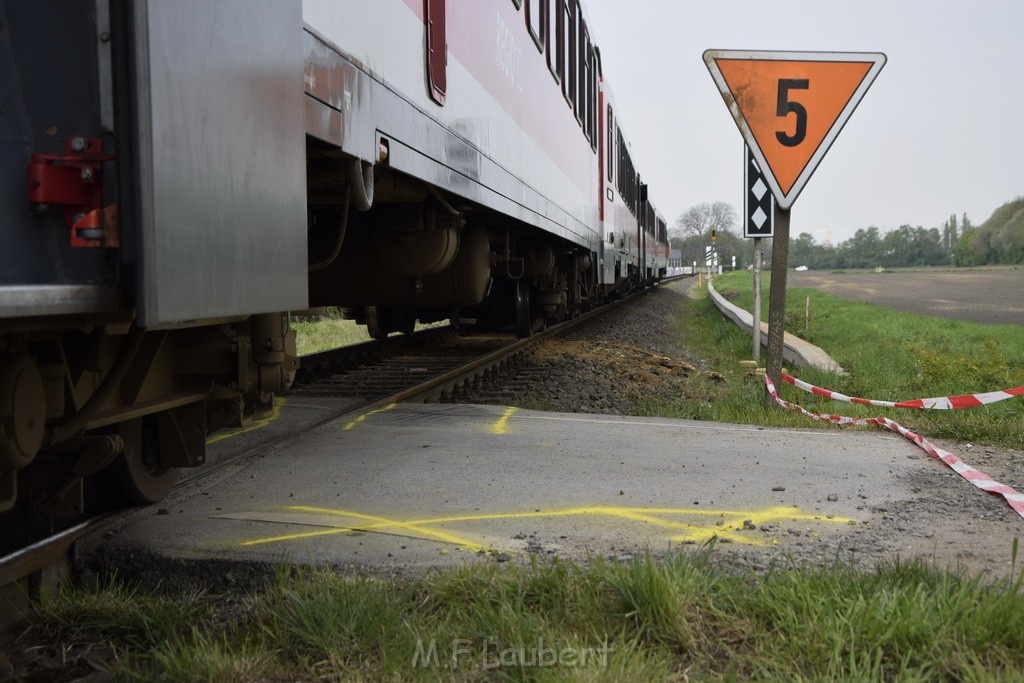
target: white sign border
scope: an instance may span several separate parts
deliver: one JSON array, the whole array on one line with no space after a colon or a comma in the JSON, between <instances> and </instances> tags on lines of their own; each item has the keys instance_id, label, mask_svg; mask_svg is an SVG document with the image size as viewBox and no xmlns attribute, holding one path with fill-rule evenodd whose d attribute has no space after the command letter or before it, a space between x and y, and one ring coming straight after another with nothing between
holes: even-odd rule
<instances>
[{"instance_id":1,"label":"white sign border","mask_svg":"<svg viewBox=\"0 0 1024 683\"><path fill-rule=\"evenodd\" d=\"M772 191L779 208L787 210L791 207L822 159L829 150L840 132L887 61L886 54L878 52L836 52L724 50L708 49L703 54L703 59L745 141L750 148ZM717 64L718 59L754 61L854 62L870 62L872 65L799 175L788 193L783 193L748 124L739 109Z\"/></svg>"}]
</instances>

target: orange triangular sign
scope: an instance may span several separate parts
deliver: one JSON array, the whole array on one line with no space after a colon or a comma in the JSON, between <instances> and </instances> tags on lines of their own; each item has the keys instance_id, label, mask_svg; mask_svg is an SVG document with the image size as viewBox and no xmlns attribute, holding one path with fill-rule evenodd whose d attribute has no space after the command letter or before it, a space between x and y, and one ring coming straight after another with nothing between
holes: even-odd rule
<instances>
[{"instance_id":1,"label":"orange triangular sign","mask_svg":"<svg viewBox=\"0 0 1024 683\"><path fill-rule=\"evenodd\" d=\"M887 60L883 53L777 52L726 50L707 50L703 58L746 142L764 173L780 208L788 210Z\"/></svg>"}]
</instances>

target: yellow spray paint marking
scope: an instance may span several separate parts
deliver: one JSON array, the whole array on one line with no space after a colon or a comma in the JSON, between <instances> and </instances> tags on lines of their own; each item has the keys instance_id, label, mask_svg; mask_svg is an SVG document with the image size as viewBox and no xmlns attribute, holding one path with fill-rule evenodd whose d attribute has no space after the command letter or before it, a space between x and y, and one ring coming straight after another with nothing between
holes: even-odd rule
<instances>
[{"instance_id":1,"label":"yellow spray paint marking","mask_svg":"<svg viewBox=\"0 0 1024 683\"><path fill-rule=\"evenodd\" d=\"M438 540L470 548L476 550L483 546L443 531L420 527L415 521L409 522L388 519L383 517L347 511L304 506L290 506L285 509L296 512L320 514L352 519L367 522L363 524L358 523L319 532L307 532L242 542L243 547L273 542L356 531L378 531L384 529L397 529L412 533L412 535L420 537L426 536L429 540Z\"/></svg>"},{"instance_id":2,"label":"yellow spray paint marking","mask_svg":"<svg viewBox=\"0 0 1024 683\"><path fill-rule=\"evenodd\" d=\"M288 506L284 510L300 514L315 514L352 520L341 527L260 538L242 542L243 547L324 536L355 531L390 533L400 532L429 540L442 541L474 550L483 548L480 544L434 527L440 525L472 522L563 517L608 517L664 529L670 533L665 540L689 543L704 542L715 537L741 544L764 546L775 544L774 540L749 535L750 527L785 521L815 521L843 524L857 523L852 518L828 517L803 512L797 508L780 506L756 510L702 510L667 508L638 508L607 506L586 506L543 511L465 515L399 520L351 511L307 506ZM677 517L715 519L714 524L679 521ZM260 519L258 514L229 516L236 519ZM283 521L302 524L301 520L272 519L264 521Z\"/></svg>"},{"instance_id":3,"label":"yellow spray paint marking","mask_svg":"<svg viewBox=\"0 0 1024 683\"><path fill-rule=\"evenodd\" d=\"M491 427L492 434L498 435L505 434L507 430L507 423L509 419L519 408L513 407L506 407L502 415Z\"/></svg>"},{"instance_id":4,"label":"yellow spray paint marking","mask_svg":"<svg viewBox=\"0 0 1024 683\"><path fill-rule=\"evenodd\" d=\"M248 426L213 436L207 439L205 443L210 444L238 436L238 435L263 428L280 417L282 408L287 401L287 398L274 397L272 411L269 417L254 421Z\"/></svg>"},{"instance_id":5,"label":"yellow spray paint marking","mask_svg":"<svg viewBox=\"0 0 1024 683\"><path fill-rule=\"evenodd\" d=\"M382 408L365 413L359 416L354 420L346 424L343 428L343 430L351 430L359 423L363 422L370 416L395 408L398 405L393 403Z\"/></svg>"}]
</instances>

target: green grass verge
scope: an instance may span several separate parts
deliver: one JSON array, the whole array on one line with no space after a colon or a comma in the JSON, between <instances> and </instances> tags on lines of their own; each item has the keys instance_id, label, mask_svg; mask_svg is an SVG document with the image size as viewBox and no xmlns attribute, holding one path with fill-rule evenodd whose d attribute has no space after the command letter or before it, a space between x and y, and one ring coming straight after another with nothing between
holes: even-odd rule
<instances>
[{"instance_id":1,"label":"green grass verge","mask_svg":"<svg viewBox=\"0 0 1024 683\"><path fill-rule=\"evenodd\" d=\"M587 566L539 559L529 567L483 564L431 574L418 581L402 583L304 570L281 571L278 581L259 594L225 600L219 596L158 597L111 585L94 593L66 590L42 599L36 623L22 634L19 647L47 641L65 654L90 651L118 680L215 681L266 680L499 680L536 681L595 680L620 681L687 680L983 680L1024 678L1024 592L1021 578L992 584L917 562L886 564L871 574L838 567L768 571L767 575L725 573L712 568L708 550L656 560L645 557L622 563L595 561Z\"/></svg>"},{"instance_id":2,"label":"green grass verge","mask_svg":"<svg viewBox=\"0 0 1024 683\"><path fill-rule=\"evenodd\" d=\"M848 372L842 377L812 368L789 369L790 373L813 384L862 398L898 400L984 392L1024 385L1024 326L979 324L903 313L864 303L843 300L812 289L792 288L787 291L787 330L822 348ZM751 336L723 317L707 296L687 303L673 324L685 344L727 378L725 382L707 382L707 401L649 402L642 406L642 414L770 425L822 426L792 412L764 408L762 398L762 381L748 376L737 361L751 357ZM982 407L953 411L919 411L881 408L829 401L786 386L780 389L783 396L812 410L861 417L883 414L924 435L1024 449L1024 400L1018 398ZM752 310L752 278L748 272L723 275L715 280L715 288L745 310ZM763 288L762 317L767 319L770 278L766 275ZM810 321L805 332L805 301L810 298Z\"/></svg>"},{"instance_id":3,"label":"green grass verge","mask_svg":"<svg viewBox=\"0 0 1024 683\"><path fill-rule=\"evenodd\" d=\"M358 325L355 321L326 317L320 320L312 321L292 321L291 326L296 332L296 346L300 356L343 346L364 342L371 339L364 325Z\"/></svg>"},{"instance_id":4,"label":"green grass verge","mask_svg":"<svg viewBox=\"0 0 1024 683\"><path fill-rule=\"evenodd\" d=\"M291 326L296 332L296 341L297 351L300 356L343 346L365 342L371 340L365 325L358 324L353 320L348 320L330 316L325 316L317 320L292 321ZM416 331L447 325L447 320L428 324L417 323L415 327Z\"/></svg>"}]
</instances>

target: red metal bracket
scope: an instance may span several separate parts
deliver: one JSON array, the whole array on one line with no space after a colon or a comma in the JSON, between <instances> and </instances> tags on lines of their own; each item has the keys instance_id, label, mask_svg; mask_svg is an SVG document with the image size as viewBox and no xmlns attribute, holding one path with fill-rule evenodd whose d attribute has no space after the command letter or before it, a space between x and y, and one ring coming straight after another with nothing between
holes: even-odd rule
<instances>
[{"instance_id":1,"label":"red metal bracket","mask_svg":"<svg viewBox=\"0 0 1024 683\"><path fill-rule=\"evenodd\" d=\"M48 205L62 205L65 211L65 223L70 229L70 243L72 247L92 247L111 248L119 246L115 220L114 225L107 225L104 216L110 212L103 209L101 180L102 162L114 159L113 155L103 153L101 139L93 137L72 136L65 139L64 154L33 154L28 167L28 200L41 209Z\"/></svg>"}]
</instances>

